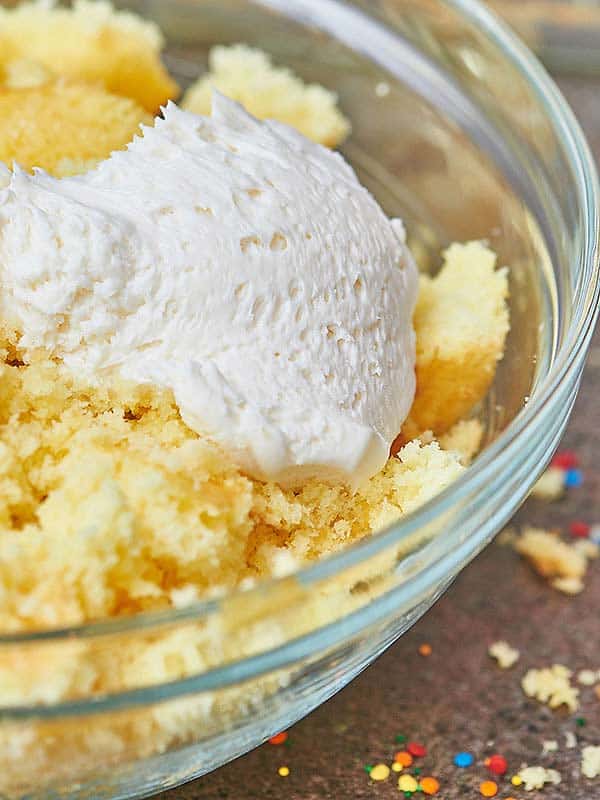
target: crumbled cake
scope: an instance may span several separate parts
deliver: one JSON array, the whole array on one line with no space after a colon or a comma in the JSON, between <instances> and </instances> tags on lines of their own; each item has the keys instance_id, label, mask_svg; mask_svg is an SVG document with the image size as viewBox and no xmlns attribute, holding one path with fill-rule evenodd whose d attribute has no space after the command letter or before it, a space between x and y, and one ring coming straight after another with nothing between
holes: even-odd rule
<instances>
[{"instance_id":1,"label":"crumbled cake","mask_svg":"<svg viewBox=\"0 0 600 800\"><path fill-rule=\"evenodd\" d=\"M203 76L185 93L182 104L187 110L206 115L210 113L212 88L216 88L224 94L242 103L250 113L261 119L275 119L294 127L310 139L331 147L339 145L347 136L351 125L337 107L337 95L317 84L307 85L287 68L274 65L266 53L243 44L231 46L216 46L209 52L209 72Z\"/></svg>"},{"instance_id":2,"label":"crumbled cake","mask_svg":"<svg viewBox=\"0 0 600 800\"><path fill-rule=\"evenodd\" d=\"M555 664L548 668L530 669L523 678L521 684L524 692L528 697L532 697L554 709L558 708L562 705L566 705L572 713L579 708L579 690L571 684L572 671L563 665Z\"/></svg>"},{"instance_id":3,"label":"crumbled cake","mask_svg":"<svg viewBox=\"0 0 600 800\"><path fill-rule=\"evenodd\" d=\"M589 779L600 777L600 746L588 745L582 749L581 771L583 775Z\"/></svg>"},{"instance_id":4,"label":"crumbled cake","mask_svg":"<svg viewBox=\"0 0 600 800\"><path fill-rule=\"evenodd\" d=\"M461 420L446 432L439 437L440 446L445 450L458 453L462 462L465 466L469 465L480 449L483 436L483 425L479 419L474 418L467 420Z\"/></svg>"},{"instance_id":5,"label":"crumbled cake","mask_svg":"<svg viewBox=\"0 0 600 800\"><path fill-rule=\"evenodd\" d=\"M100 160L108 157L112 151L124 148L138 131L140 123L152 124L152 117L133 100L110 93L98 86L52 79L24 88L0 88L0 160L11 166L14 161L26 170L39 166L57 177L80 173L92 168ZM18 77L22 84L25 73L21 72ZM16 74L12 72L12 81L14 86Z\"/></svg>"},{"instance_id":6,"label":"crumbled cake","mask_svg":"<svg viewBox=\"0 0 600 800\"><path fill-rule=\"evenodd\" d=\"M488 649L488 654L497 661L498 665L501 669L509 669L520 659L520 652L516 649L512 647L504 640L500 640L493 643Z\"/></svg>"},{"instance_id":7,"label":"crumbled cake","mask_svg":"<svg viewBox=\"0 0 600 800\"><path fill-rule=\"evenodd\" d=\"M159 60L164 38L156 25L127 12L115 11L109 3L98 0L76 0L72 8L59 7L41 0L6 9L0 6L0 74L10 62L25 59L39 63L57 74L75 80L103 86L110 92L130 98L150 112L157 112L161 105L178 94L178 87Z\"/></svg>"},{"instance_id":8,"label":"crumbled cake","mask_svg":"<svg viewBox=\"0 0 600 800\"><path fill-rule=\"evenodd\" d=\"M5 361L0 369L0 598L0 628L7 630L80 622L91 618L168 607L172 591L192 585L197 596L228 590L246 579L275 573L282 554L294 566L317 558L390 524L446 486L463 471L456 455L442 451L437 444L410 443L354 496L346 487L311 483L294 492L246 478L213 446L183 425L171 396L148 387L111 387L103 390L78 384L60 365L43 359L26 366L15 366L15 355L5 348Z\"/></svg>"},{"instance_id":9,"label":"crumbled cake","mask_svg":"<svg viewBox=\"0 0 600 800\"><path fill-rule=\"evenodd\" d=\"M521 780L525 791L531 791L543 789L546 784L557 785L561 783L561 776L559 772L553 769L548 769L542 766L528 766L521 769L517 774Z\"/></svg>"},{"instance_id":10,"label":"crumbled cake","mask_svg":"<svg viewBox=\"0 0 600 800\"><path fill-rule=\"evenodd\" d=\"M600 670L584 669L578 672L577 678L578 682L582 685L587 686L593 686L595 683L600 681Z\"/></svg>"},{"instance_id":11,"label":"crumbled cake","mask_svg":"<svg viewBox=\"0 0 600 800\"><path fill-rule=\"evenodd\" d=\"M509 323L506 301L508 294L508 277L506 268L496 269L496 255L479 241L466 244L453 244L445 251L443 267L434 278L422 274L414 322L417 338L417 389L414 404L402 430L406 441L429 429L439 436L467 415L475 404L483 398L492 382L498 361L502 357Z\"/></svg>"},{"instance_id":12,"label":"crumbled cake","mask_svg":"<svg viewBox=\"0 0 600 800\"><path fill-rule=\"evenodd\" d=\"M563 495L565 490L565 485L564 470L557 467L550 466L542 475L534 486L531 492L531 496L537 499L548 501L552 501L560 499Z\"/></svg>"},{"instance_id":13,"label":"crumbled cake","mask_svg":"<svg viewBox=\"0 0 600 800\"><path fill-rule=\"evenodd\" d=\"M583 547L577 543L569 543L562 541L556 532L544 530L532 527L524 527L521 536L515 539L513 545L517 552L524 556L541 576L550 579L551 585L558 590L568 594L577 594L584 589L583 578L587 569L588 560L597 555L598 549L592 542L585 542Z\"/></svg>"}]
</instances>

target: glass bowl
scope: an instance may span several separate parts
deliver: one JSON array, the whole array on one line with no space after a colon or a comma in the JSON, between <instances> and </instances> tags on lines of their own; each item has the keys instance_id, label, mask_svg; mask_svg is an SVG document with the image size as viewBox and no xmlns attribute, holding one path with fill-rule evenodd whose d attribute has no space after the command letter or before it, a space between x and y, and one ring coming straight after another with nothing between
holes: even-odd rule
<instances>
[{"instance_id":1,"label":"glass bowl","mask_svg":"<svg viewBox=\"0 0 600 800\"><path fill-rule=\"evenodd\" d=\"M5 636L0 639L0 797L137 798L204 774L286 728L340 689L418 619L512 515L546 465L562 433L574 401L598 307L598 191L594 166L579 127L561 95L535 59L489 12L471 0L132 0L127 6L158 22L168 36L167 63L184 85L205 68L207 51L214 43L244 41L263 48L304 77L335 89L354 130L343 151L389 214L402 215L422 269L436 270L440 248L452 240L486 238L511 270L511 334L491 392L479 412L486 428L486 448L461 478L399 524L303 571L222 598L163 613L102 621L74 629Z\"/></svg>"}]
</instances>

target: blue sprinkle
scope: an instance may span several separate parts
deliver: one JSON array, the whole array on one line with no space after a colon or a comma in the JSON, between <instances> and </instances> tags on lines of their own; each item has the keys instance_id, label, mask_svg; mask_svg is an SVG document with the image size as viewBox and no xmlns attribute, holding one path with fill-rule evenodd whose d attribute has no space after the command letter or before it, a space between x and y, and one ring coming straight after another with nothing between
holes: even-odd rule
<instances>
[{"instance_id":1,"label":"blue sprinkle","mask_svg":"<svg viewBox=\"0 0 600 800\"><path fill-rule=\"evenodd\" d=\"M580 488L583 482L583 477L581 471L575 468L571 468L566 471L565 478L565 486L568 488Z\"/></svg>"},{"instance_id":2,"label":"blue sprinkle","mask_svg":"<svg viewBox=\"0 0 600 800\"><path fill-rule=\"evenodd\" d=\"M474 763L474 758L472 754L467 752L461 752L456 754L453 760L455 765L461 768L465 768L470 766Z\"/></svg>"}]
</instances>

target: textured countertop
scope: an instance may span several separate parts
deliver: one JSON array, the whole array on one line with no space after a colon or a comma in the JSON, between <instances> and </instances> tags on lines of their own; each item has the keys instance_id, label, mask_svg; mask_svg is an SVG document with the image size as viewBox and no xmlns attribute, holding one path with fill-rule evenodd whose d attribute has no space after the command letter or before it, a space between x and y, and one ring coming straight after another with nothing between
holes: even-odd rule
<instances>
[{"instance_id":1,"label":"textured countertop","mask_svg":"<svg viewBox=\"0 0 600 800\"><path fill-rule=\"evenodd\" d=\"M519 680L528 668L561 663L575 670L600 667L600 562L591 563L583 593L570 598L548 587L511 548L494 543L468 567L437 605L409 632L349 686L291 730L288 745L266 745L210 775L160 796L161 800L267 800L272 797L287 800L352 800L402 797L393 778L381 783L370 782L363 765L389 761L399 734L424 743L429 752L421 761L424 774L436 775L440 782L439 800L477 800L480 782L490 777L482 761L495 751L507 757L510 777L525 762L555 768L561 773L562 783L538 793L512 787L507 779L501 780L497 798L527 798L545 800L592 800L600 797L600 777L593 782L579 776L581 745L600 744L600 700L591 688L581 687L580 723L567 710L552 711L523 695ZM600 338L597 333L579 398L563 446L578 451L585 484L556 503L528 500L514 521L550 527L566 526L574 518L600 524L600 447ZM600 160L600 81L568 79L559 83L582 123L597 156ZM510 670L500 670L487 655L487 645L502 637L521 651L521 660ZM474 753L475 765L462 771L452 765L453 756L464 749ZM557 740L559 751L541 757L542 741ZM570 730L579 738L577 747L566 749L565 734ZM423 657L417 650L422 643L431 644L431 656ZM278 776L278 767L285 764L291 769L288 778Z\"/></svg>"}]
</instances>

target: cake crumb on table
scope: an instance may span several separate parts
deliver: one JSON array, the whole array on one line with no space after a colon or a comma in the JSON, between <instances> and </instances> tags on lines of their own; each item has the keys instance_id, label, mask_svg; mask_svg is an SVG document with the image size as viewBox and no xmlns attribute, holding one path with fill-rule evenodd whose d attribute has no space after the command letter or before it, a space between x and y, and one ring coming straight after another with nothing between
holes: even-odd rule
<instances>
[{"instance_id":1,"label":"cake crumb on table","mask_svg":"<svg viewBox=\"0 0 600 800\"><path fill-rule=\"evenodd\" d=\"M572 711L576 711L579 707L579 689L571 685L572 671L560 664L555 664L550 667L538 669L531 669L526 673L521 682L522 689L528 697L534 698L554 709L564 704Z\"/></svg>"},{"instance_id":2,"label":"cake crumb on table","mask_svg":"<svg viewBox=\"0 0 600 800\"><path fill-rule=\"evenodd\" d=\"M557 532L542 529L529 526L525 526L520 536L515 538L512 542L514 549L529 561L538 574L550 580L551 585L558 590L568 594L578 594L584 587L583 579L587 570L588 560L597 556L598 547L591 542L580 540L574 543L569 543L562 540Z\"/></svg>"},{"instance_id":3,"label":"cake crumb on table","mask_svg":"<svg viewBox=\"0 0 600 800\"><path fill-rule=\"evenodd\" d=\"M542 754L547 754L558 751L559 747L557 740L545 740L542 744Z\"/></svg>"},{"instance_id":4,"label":"cake crumb on table","mask_svg":"<svg viewBox=\"0 0 600 800\"><path fill-rule=\"evenodd\" d=\"M560 784L562 779L560 773L556 770L552 769L548 769L542 766L526 766L518 772L518 776L521 780L525 791L532 791L542 789L547 784Z\"/></svg>"},{"instance_id":5,"label":"cake crumb on table","mask_svg":"<svg viewBox=\"0 0 600 800\"><path fill-rule=\"evenodd\" d=\"M516 649L512 647L504 640L500 640L493 643L488 649L488 654L497 661L499 667L503 669L508 669L514 665L520 658L520 652Z\"/></svg>"},{"instance_id":6,"label":"cake crumb on table","mask_svg":"<svg viewBox=\"0 0 600 800\"><path fill-rule=\"evenodd\" d=\"M590 779L600 777L600 746L594 746L590 745L584 747L582 750L582 754L581 771L584 776Z\"/></svg>"},{"instance_id":7,"label":"cake crumb on table","mask_svg":"<svg viewBox=\"0 0 600 800\"><path fill-rule=\"evenodd\" d=\"M565 487L565 471L557 466L550 466L542 475L534 486L531 492L531 496L537 499L549 501L560 499L564 493Z\"/></svg>"}]
</instances>

